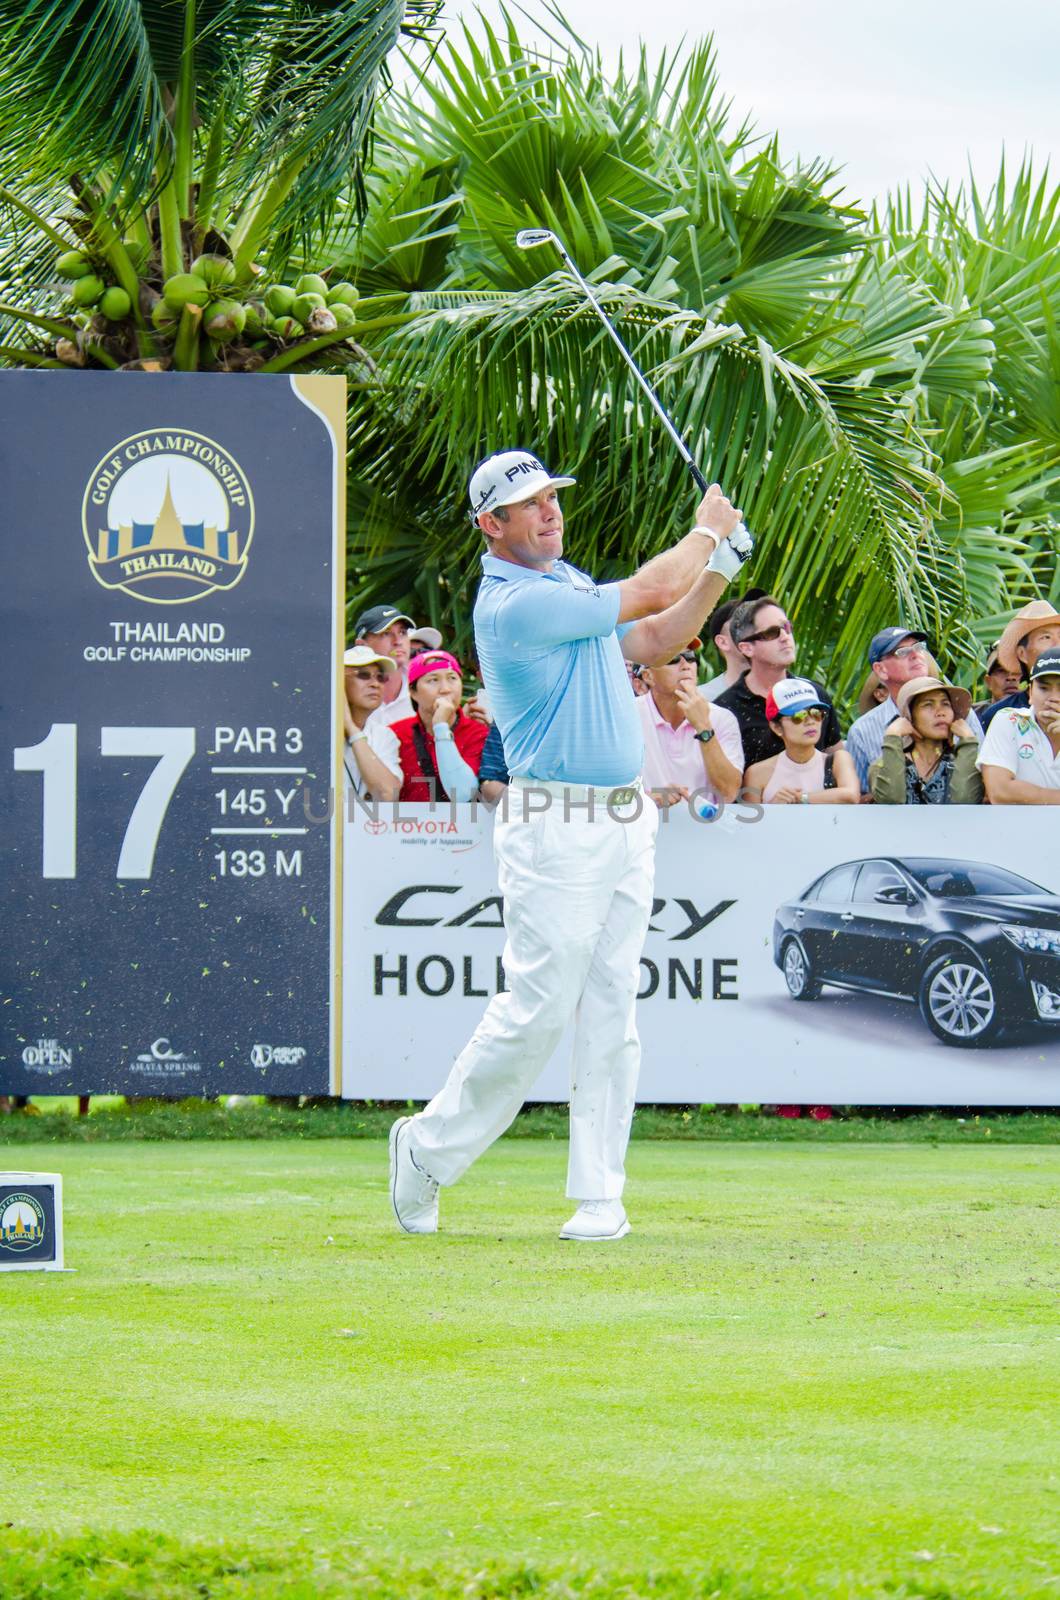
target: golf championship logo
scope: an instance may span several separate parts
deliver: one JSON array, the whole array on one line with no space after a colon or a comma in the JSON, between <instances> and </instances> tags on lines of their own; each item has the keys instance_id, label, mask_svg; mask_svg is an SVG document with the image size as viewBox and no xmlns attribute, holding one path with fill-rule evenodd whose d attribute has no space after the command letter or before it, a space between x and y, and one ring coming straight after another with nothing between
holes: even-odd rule
<instances>
[{"instance_id":1,"label":"golf championship logo","mask_svg":"<svg viewBox=\"0 0 1060 1600\"><path fill-rule=\"evenodd\" d=\"M153 604L183 604L235 586L245 572L254 523L253 496L242 469L224 448L202 435L186 430L149 430L122 441L98 463L87 485L82 506L82 524L90 570L101 585Z\"/></svg>"},{"instance_id":2,"label":"golf championship logo","mask_svg":"<svg viewBox=\"0 0 1060 1600\"><path fill-rule=\"evenodd\" d=\"M16 1253L38 1247L43 1241L45 1229L44 1211L35 1198L25 1193L11 1193L3 1202L0 1211L0 1250Z\"/></svg>"}]
</instances>

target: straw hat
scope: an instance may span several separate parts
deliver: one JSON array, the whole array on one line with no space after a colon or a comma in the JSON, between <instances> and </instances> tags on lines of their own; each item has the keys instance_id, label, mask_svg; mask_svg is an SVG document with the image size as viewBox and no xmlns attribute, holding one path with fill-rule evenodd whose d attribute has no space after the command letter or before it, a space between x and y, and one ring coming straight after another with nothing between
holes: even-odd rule
<instances>
[{"instance_id":1,"label":"straw hat","mask_svg":"<svg viewBox=\"0 0 1060 1600\"><path fill-rule=\"evenodd\" d=\"M883 689L885 699L889 693L877 678L874 671L870 670L862 685L856 705L858 716L863 715L874 709L881 702L877 697L877 691Z\"/></svg>"},{"instance_id":2,"label":"straw hat","mask_svg":"<svg viewBox=\"0 0 1060 1600\"><path fill-rule=\"evenodd\" d=\"M946 693L954 712L955 720L966 719L971 709L971 696L967 690L944 682L935 677L922 677L908 681L899 690L896 699L899 715L911 721L911 708L913 700L919 695L941 689Z\"/></svg>"},{"instance_id":3,"label":"straw hat","mask_svg":"<svg viewBox=\"0 0 1060 1600\"><path fill-rule=\"evenodd\" d=\"M1037 628L1052 624L1060 626L1060 613L1047 601L1037 600L1029 603L1016 613L1003 632L997 647L997 658L1006 671L1018 672L1021 664L1016 654L1016 648L1022 639Z\"/></svg>"}]
</instances>

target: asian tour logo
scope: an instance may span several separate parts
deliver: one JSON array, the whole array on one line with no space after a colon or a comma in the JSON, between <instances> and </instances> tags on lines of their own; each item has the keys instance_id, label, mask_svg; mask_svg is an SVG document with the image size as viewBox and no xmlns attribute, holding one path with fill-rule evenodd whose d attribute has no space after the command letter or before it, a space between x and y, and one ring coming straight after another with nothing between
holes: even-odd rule
<instances>
[{"instance_id":1,"label":"asian tour logo","mask_svg":"<svg viewBox=\"0 0 1060 1600\"><path fill-rule=\"evenodd\" d=\"M43 1209L34 1197L26 1193L10 1193L0 1205L0 1250L18 1252L33 1249L42 1243L45 1231L45 1217Z\"/></svg>"},{"instance_id":2,"label":"asian tour logo","mask_svg":"<svg viewBox=\"0 0 1060 1600\"><path fill-rule=\"evenodd\" d=\"M160 429L141 432L121 442L98 463L86 488L82 508L82 525L91 573L102 586L153 604L183 604L235 586L245 573L254 524L254 500L245 474L225 448L193 431Z\"/></svg>"}]
</instances>

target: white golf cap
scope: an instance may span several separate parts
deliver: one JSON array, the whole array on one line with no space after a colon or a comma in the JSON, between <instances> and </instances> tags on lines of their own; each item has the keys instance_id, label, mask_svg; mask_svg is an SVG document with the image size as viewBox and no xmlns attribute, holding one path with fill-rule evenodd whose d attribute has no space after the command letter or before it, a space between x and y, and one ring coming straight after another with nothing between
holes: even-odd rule
<instances>
[{"instance_id":1,"label":"white golf cap","mask_svg":"<svg viewBox=\"0 0 1060 1600\"><path fill-rule=\"evenodd\" d=\"M569 477L553 477L537 457L525 450L512 450L491 455L478 465L470 479L469 492L473 516L526 499L546 488L563 488L575 485L576 479Z\"/></svg>"},{"instance_id":2,"label":"white golf cap","mask_svg":"<svg viewBox=\"0 0 1060 1600\"><path fill-rule=\"evenodd\" d=\"M344 654L344 667L361 667L371 665L381 665L386 676L397 670L396 664L391 658L378 654L365 645L356 645L347 649Z\"/></svg>"},{"instance_id":3,"label":"white golf cap","mask_svg":"<svg viewBox=\"0 0 1060 1600\"><path fill-rule=\"evenodd\" d=\"M410 642L416 642L424 644L429 650L438 650L442 643L442 635L439 630L430 626L421 626L410 631L407 637Z\"/></svg>"}]
</instances>

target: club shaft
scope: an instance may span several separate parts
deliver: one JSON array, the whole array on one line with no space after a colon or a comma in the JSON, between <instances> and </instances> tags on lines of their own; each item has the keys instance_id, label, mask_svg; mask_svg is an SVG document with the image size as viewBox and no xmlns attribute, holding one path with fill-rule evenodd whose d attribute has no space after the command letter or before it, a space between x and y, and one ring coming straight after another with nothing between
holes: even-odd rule
<instances>
[{"instance_id":1,"label":"club shaft","mask_svg":"<svg viewBox=\"0 0 1060 1600\"><path fill-rule=\"evenodd\" d=\"M708 486L690 451L650 385L642 373L586 281L581 275L571 257L558 239L553 238L557 251L566 266L578 283L599 319L623 357L627 365L673 441L701 492L705 493Z\"/></svg>"}]
</instances>

